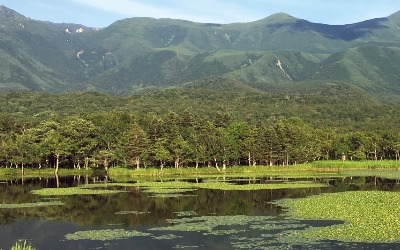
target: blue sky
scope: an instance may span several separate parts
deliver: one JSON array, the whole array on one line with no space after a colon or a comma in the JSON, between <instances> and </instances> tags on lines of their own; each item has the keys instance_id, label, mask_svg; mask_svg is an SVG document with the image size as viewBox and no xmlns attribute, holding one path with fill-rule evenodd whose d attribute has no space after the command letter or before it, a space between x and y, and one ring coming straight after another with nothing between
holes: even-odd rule
<instances>
[{"instance_id":1,"label":"blue sky","mask_svg":"<svg viewBox=\"0 0 400 250\"><path fill-rule=\"evenodd\" d=\"M400 10L400 0L394 0L0 0L0 4L15 10L27 17L34 19L59 23L64 22L81 24L93 27L105 27L118 20L131 17L175 18L199 22L227 23L255 21L279 12L283 12L299 18L314 22L329 24L340 24L353 23L378 17L385 17Z\"/></svg>"}]
</instances>

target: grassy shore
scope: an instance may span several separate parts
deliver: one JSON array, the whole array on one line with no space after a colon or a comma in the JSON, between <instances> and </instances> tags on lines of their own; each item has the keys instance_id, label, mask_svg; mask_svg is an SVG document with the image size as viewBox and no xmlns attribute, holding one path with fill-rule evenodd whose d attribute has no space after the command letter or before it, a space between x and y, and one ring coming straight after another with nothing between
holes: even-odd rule
<instances>
[{"instance_id":1,"label":"grassy shore","mask_svg":"<svg viewBox=\"0 0 400 250\"><path fill-rule=\"evenodd\" d=\"M52 177L56 174L54 174L54 169L52 168L33 169L29 168L25 168L23 176L27 178L34 177ZM93 169L59 169L58 174L58 176L83 175L92 175L93 173ZM21 177L22 177L22 173L20 168L0 168L0 177L10 178Z\"/></svg>"},{"instance_id":2,"label":"grassy shore","mask_svg":"<svg viewBox=\"0 0 400 250\"><path fill-rule=\"evenodd\" d=\"M123 168L112 168L108 171L110 176L173 176L194 176L199 175L203 176L214 175L250 176L271 175L295 175L306 175L310 174L315 175L326 175L339 174L345 171L356 170L400 170L400 161L319 161L311 163L285 166L237 166L229 167L225 170L220 170L220 171L213 167L207 168L209 167L194 169L196 168L182 168L178 169L172 168L164 168L162 171L158 168L135 169Z\"/></svg>"},{"instance_id":3,"label":"grassy shore","mask_svg":"<svg viewBox=\"0 0 400 250\"><path fill-rule=\"evenodd\" d=\"M140 169L132 168L118 167L110 168L108 173L110 177L136 177L145 176L149 177L168 176L222 176L261 176L265 175L280 176L320 176L336 174L340 174L347 171L362 170L391 170L395 171L400 170L400 161L382 160L384 161L319 161L303 164L284 166L237 166L227 167L226 170L218 170L214 167L202 167L197 169L190 167L176 169L174 168L165 168L162 170L153 167ZM38 169L33 169L25 168L23 177L54 176L54 169L50 168ZM60 169L58 174L59 176L74 175L84 175L93 174L94 169ZM0 168L0 176L7 177L21 177L21 169L9 168Z\"/></svg>"}]
</instances>

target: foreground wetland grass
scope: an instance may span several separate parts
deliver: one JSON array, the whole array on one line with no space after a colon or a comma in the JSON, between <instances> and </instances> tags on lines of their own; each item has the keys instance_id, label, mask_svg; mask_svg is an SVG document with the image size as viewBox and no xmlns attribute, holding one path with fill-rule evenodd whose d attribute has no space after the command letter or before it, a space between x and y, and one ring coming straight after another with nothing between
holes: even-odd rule
<instances>
[{"instance_id":1,"label":"foreground wetland grass","mask_svg":"<svg viewBox=\"0 0 400 250\"><path fill-rule=\"evenodd\" d=\"M26 216L43 220L66 220L75 225L82 225L69 230L61 229L52 247L63 249L76 248L83 245L87 248L103 248L107 246L116 246L109 249L129 249L133 244L143 249L176 249L180 248L199 249L254 249L311 248L322 249L376 247L400 248L400 220L396 218L400 211L400 175L396 166L381 162L379 166L371 164L366 168L344 166L338 167L332 164L332 169L326 166L314 167L295 166L289 171L290 167L268 168L269 174L265 174L265 167L251 167L247 169L232 168L223 173L213 169L200 170L209 172L203 175L194 174L192 169L176 170L181 172L173 174L131 176L137 170L126 170L127 175L111 173L107 179L94 179L88 182L82 180L74 184L62 184L64 179L60 177L61 188L44 185L29 186L29 177L24 181L22 186L10 185L6 179L2 184L10 194L21 190L24 195L17 199L7 196L0 205L0 220L3 225L6 217L12 217L17 223ZM39 240L43 237L27 237L23 234L10 237L10 244L5 248L0 244L0 249L11 249L11 242L26 238L36 249L48 249L49 243ZM0 226L0 242L5 238L1 224ZM139 171L156 171L151 168ZM7 219L9 225L13 220ZM246 173L252 168L253 172Z\"/></svg>"},{"instance_id":2,"label":"foreground wetland grass","mask_svg":"<svg viewBox=\"0 0 400 250\"><path fill-rule=\"evenodd\" d=\"M20 240L16 242L11 248L11 250L36 250L36 248L32 247L30 243L25 240L24 241Z\"/></svg>"}]
</instances>

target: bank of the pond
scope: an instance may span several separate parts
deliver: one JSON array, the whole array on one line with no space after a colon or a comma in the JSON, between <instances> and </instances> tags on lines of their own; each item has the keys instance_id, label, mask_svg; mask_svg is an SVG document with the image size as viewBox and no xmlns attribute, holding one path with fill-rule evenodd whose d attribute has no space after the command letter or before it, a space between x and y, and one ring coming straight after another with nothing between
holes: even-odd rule
<instances>
[{"instance_id":1,"label":"bank of the pond","mask_svg":"<svg viewBox=\"0 0 400 250\"><path fill-rule=\"evenodd\" d=\"M316 161L311 163L285 166L233 166L228 167L224 170L213 167L202 167L198 168L190 167L186 167L177 169L173 168L165 168L161 169L152 167L139 169L127 167L113 167L108 170L108 175L112 177L119 176L129 177L148 176L216 176L224 175L235 176L264 176L266 175L294 177L309 176L320 176L336 174L341 174L344 172L354 170L391 170L396 171L400 170L400 161L382 160L384 161ZM49 168L35 169L25 168L23 177L31 177L54 176L54 168ZM99 169L59 169L58 176L77 175L93 175ZM0 168L0 176L20 177L22 174L21 169L11 168Z\"/></svg>"},{"instance_id":2,"label":"bank of the pond","mask_svg":"<svg viewBox=\"0 0 400 250\"><path fill-rule=\"evenodd\" d=\"M25 168L23 175L21 169L15 168L0 168L0 177L5 178L16 178L22 177L22 176L26 178L39 177L54 177L54 169L52 168L33 169L29 168ZM58 176L85 175L91 175L95 172L94 171L93 169L60 169L57 174Z\"/></svg>"},{"instance_id":3,"label":"bank of the pond","mask_svg":"<svg viewBox=\"0 0 400 250\"><path fill-rule=\"evenodd\" d=\"M108 172L111 177L116 176L212 176L216 175L243 176L257 176L270 175L294 177L303 176L318 176L325 175L340 174L346 171L357 170L400 170L400 161L317 161L312 163L284 166L238 166L228 167L224 170L219 170L214 167L190 168L181 168L177 169L173 168L165 168L161 170L158 168L150 168L134 169L118 167L114 168L110 168Z\"/></svg>"}]
</instances>

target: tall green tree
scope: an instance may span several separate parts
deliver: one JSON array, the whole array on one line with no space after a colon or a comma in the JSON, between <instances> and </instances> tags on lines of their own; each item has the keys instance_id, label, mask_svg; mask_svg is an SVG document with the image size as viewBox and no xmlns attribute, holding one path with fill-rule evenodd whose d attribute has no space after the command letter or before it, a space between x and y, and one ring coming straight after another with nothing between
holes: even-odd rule
<instances>
[{"instance_id":1,"label":"tall green tree","mask_svg":"<svg viewBox=\"0 0 400 250\"><path fill-rule=\"evenodd\" d=\"M158 139L157 139L151 151L153 156L153 159L160 164L160 169L162 170L166 164L166 163L172 159L172 157L166 145L166 139L164 138L160 138Z\"/></svg>"},{"instance_id":2,"label":"tall green tree","mask_svg":"<svg viewBox=\"0 0 400 250\"><path fill-rule=\"evenodd\" d=\"M61 157L70 155L73 149L73 141L68 137L64 136L63 131L63 127L59 122L53 121L44 121L39 126L44 136L41 142L42 147L46 149L52 154L54 158L54 162L55 174L57 174L59 170Z\"/></svg>"},{"instance_id":3,"label":"tall green tree","mask_svg":"<svg viewBox=\"0 0 400 250\"><path fill-rule=\"evenodd\" d=\"M123 112L107 112L109 113L96 114L88 117L89 121L91 121L95 127L98 134L96 138L96 144L97 146L93 155L94 158L98 157L103 162L126 165L128 156L126 151L127 141L128 137L126 136L128 133L132 119L131 115L127 113Z\"/></svg>"},{"instance_id":4,"label":"tall green tree","mask_svg":"<svg viewBox=\"0 0 400 250\"><path fill-rule=\"evenodd\" d=\"M71 144L69 145L71 152L71 157L73 161L74 168L80 168L80 164L84 162L84 166L87 170L89 160L98 146L99 141L98 140L99 132L97 127L90 121L84 118L77 116L73 116L67 118L62 128L62 133L64 137L66 137Z\"/></svg>"},{"instance_id":5,"label":"tall green tree","mask_svg":"<svg viewBox=\"0 0 400 250\"><path fill-rule=\"evenodd\" d=\"M140 167L140 163L141 159L149 150L149 141L146 133L136 121L135 121L129 126L131 126L127 134L127 138L128 140L126 150L127 148L127 153L131 160L136 166L137 169L141 168Z\"/></svg>"}]
</instances>

